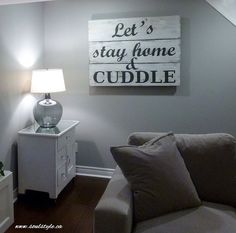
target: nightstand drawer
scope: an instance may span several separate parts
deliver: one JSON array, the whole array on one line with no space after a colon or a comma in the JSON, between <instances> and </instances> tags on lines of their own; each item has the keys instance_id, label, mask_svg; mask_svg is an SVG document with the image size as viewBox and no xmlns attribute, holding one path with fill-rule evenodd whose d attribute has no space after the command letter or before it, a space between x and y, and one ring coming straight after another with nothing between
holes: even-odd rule
<instances>
[{"instance_id":1,"label":"nightstand drawer","mask_svg":"<svg viewBox=\"0 0 236 233\"><path fill-rule=\"evenodd\" d=\"M71 130L69 131L60 137L58 138L57 145L57 150L60 151L61 149L67 145L72 143L74 138L74 130Z\"/></svg>"},{"instance_id":2,"label":"nightstand drawer","mask_svg":"<svg viewBox=\"0 0 236 233\"><path fill-rule=\"evenodd\" d=\"M68 174L67 175L69 179L73 179L71 178L75 177L75 173L76 173L74 164L73 166L70 166L68 170Z\"/></svg>"},{"instance_id":3,"label":"nightstand drawer","mask_svg":"<svg viewBox=\"0 0 236 233\"><path fill-rule=\"evenodd\" d=\"M59 169L58 167L57 174L57 186L60 187L64 185L62 184L65 184L67 180L66 168L66 164L63 164Z\"/></svg>"},{"instance_id":4,"label":"nightstand drawer","mask_svg":"<svg viewBox=\"0 0 236 233\"><path fill-rule=\"evenodd\" d=\"M67 159L68 159L67 146L64 146L57 154L57 167L61 165L62 164L66 163Z\"/></svg>"}]
</instances>

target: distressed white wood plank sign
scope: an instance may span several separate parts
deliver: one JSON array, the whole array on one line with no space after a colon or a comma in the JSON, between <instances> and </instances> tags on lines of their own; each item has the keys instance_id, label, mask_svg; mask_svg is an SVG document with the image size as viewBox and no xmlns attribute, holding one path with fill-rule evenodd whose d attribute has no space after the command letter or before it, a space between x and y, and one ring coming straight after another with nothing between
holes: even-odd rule
<instances>
[{"instance_id":1,"label":"distressed white wood plank sign","mask_svg":"<svg viewBox=\"0 0 236 233\"><path fill-rule=\"evenodd\" d=\"M146 17L132 18L118 19L92 20L88 22L89 32L89 41L101 41L130 40L134 40L157 39L180 38L180 16L165 16L163 17Z\"/></svg>"},{"instance_id":2,"label":"distressed white wood plank sign","mask_svg":"<svg viewBox=\"0 0 236 233\"><path fill-rule=\"evenodd\" d=\"M180 85L180 59L181 55L180 42L180 16L146 17L108 20L95 20L89 21L89 57L90 67L89 77L91 86L176 86Z\"/></svg>"},{"instance_id":3,"label":"distressed white wood plank sign","mask_svg":"<svg viewBox=\"0 0 236 233\"><path fill-rule=\"evenodd\" d=\"M120 86L129 86L130 83L133 86L178 86L180 83L180 63L171 63L167 64L136 64L137 70L127 70L125 64L106 64L102 65L98 64L90 64L90 77L91 75L90 84L92 86L112 86L112 84Z\"/></svg>"},{"instance_id":4,"label":"distressed white wood plank sign","mask_svg":"<svg viewBox=\"0 0 236 233\"><path fill-rule=\"evenodd\" d=\"M104 42L91 42L89 52L90 63L129 63L133 57L138 58L134 61L137 63L149 63L156 62L154 63L163 62L180 62L180 39L174 40L157 40L135 41L126 41Z\"/></svg>"}]
</instances>

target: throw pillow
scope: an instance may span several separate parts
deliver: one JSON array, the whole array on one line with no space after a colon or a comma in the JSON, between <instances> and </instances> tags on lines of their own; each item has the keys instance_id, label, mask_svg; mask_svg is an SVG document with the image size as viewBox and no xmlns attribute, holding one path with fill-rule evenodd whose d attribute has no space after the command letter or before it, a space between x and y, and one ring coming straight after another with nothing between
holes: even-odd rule
<instances>
[{"instance_id":1,"label":"throw pillow","mask_svg":"<svg viewBox=\"0 0 236 233\"><path fill-rule=\"evenodd\" d=\"M124 175L127 179L131 187L133 193L134 203L134 218L136 222L138 222L165 214L171 212L181 210L187 208L199 206L201 202L196 191L184 162L176 146L174 135L171 132L163 136L155 138L141 146L125 146L111 147L111 152L115 160L121 169Z\"/></svg>"}]
</instances>

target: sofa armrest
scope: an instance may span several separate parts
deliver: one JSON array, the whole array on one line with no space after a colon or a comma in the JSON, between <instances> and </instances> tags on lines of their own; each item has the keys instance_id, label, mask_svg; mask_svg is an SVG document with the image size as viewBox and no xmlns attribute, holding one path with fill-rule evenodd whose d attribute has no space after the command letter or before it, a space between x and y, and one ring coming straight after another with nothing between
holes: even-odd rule
<instances>
[{"instance_id":1,"label":"sofa armrest","mask_svg":"<svg viewBox=\"0 0 236 233\"><path fill-rule=\"evenodd\" d=\"M117 167L112 178L109 183L103 195L100 200L95 209L94 224L94 233L131 233L132 229L133 215L132 195L128 184L119 167Z\"/></svg>"}]
</instances>

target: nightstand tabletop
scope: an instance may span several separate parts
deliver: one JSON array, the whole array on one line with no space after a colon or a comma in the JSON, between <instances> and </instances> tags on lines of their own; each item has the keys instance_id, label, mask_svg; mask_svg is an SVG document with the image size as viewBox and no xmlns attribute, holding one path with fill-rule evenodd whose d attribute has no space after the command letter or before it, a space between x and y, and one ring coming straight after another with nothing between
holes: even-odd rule
<instances>
[{"instance_id":1,"label":"nightstand tabletop","mask_svg":"<svg viewBox=\"0 0 236 233\"><path fill-rule=\"evenodd\" d=\"M19 131L18 134L32 135L37 136L43 136L58 137L62 135L70 129L74 127L79 124L79 121L71 120L61 120L56 127L50 128L43 128L38 126L40 125L34 124L32 125Z\"/></svg>"}]
</instances>

